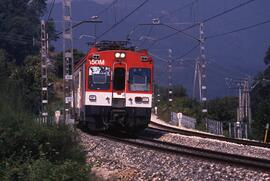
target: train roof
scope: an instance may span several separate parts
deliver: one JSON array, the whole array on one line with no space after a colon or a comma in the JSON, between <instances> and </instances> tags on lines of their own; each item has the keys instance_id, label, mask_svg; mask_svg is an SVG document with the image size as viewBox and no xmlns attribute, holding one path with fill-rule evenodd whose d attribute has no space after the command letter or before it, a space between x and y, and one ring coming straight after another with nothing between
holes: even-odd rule
<instances>
[{"instance_id":1,"label":"train roof","mask_svg":"<svg viewBox=\"0 0 270 181\"><path fill-rule=\"evenodd\" d=\"M135 46L131 46L130 43L131 42L125 41L114 41L105 40L95 43L94 47L96 47L99 51L114 50L126 50L135 51Z\"/></svg>"},{"instance_id":2,"label":"train roof","mask_svg":"<svg viewBox=\"0 0 270 181\"><path fill-rule=\"evenodd\" d=\"M83 62L85 62L87 57L89 53L93 53L97 51L100 52L104 51L117 50L124 50L133 52L137 53L148 54L146 49L139 50L135 50L135 46L130 46L131 43L127 41L115 41L103 40L99 42L97 42L92 46L87 54L82 59L75 63L75 69L79 67Z\"/></svg>"}]
</instances>

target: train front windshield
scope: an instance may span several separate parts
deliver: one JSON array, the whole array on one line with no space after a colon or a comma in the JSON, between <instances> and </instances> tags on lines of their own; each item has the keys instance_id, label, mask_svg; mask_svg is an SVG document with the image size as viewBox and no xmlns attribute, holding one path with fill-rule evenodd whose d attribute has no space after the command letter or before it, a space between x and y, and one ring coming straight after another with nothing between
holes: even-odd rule
<instances>
[{"instance_id":1,"label":"train front windshield","mask_svg":"<svg viewBox=\"0 0 270 181\"><path fill-rule=\"evenodd\" d=\"M98 66L94 66L89 68L89 80L88 85L90 90L109 90L110 88L110 68L108 67Z\"/></svg>"},{"instance_id":2,"label":"train front windshield","mask_svg":"<svg viewBox=\"0 0 270 181\"><path fill-rule=\"evenodd\" d=\"M132 91L150 91L151 75L151 70L148 68L131 68L129 71L129 90Z\"/></svg>"}]
</instances>

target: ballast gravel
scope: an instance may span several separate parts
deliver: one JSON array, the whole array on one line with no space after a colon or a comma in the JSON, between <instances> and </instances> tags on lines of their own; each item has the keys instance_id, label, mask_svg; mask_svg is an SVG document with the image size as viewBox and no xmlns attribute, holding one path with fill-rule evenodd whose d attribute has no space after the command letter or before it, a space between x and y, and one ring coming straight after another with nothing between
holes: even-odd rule
<instances>
[{"instance_id":1,"label":"ballast gravel","mask_svg":"<svg viewBox=\"0 0 270 181\"><path fill-rule=\"evenodd\" d=\"M251 157L266 159L270 159L270 149L268 148L259 147L239 144L222 141L211 139L196 137L188 136L177 134L171 133L161 134L157 132L160 136L156 138L155 139L167 142L193 147L200 148L227 153ZM149 133L153 136L153 131L147 131L146 129L145 134Z\"/></svg>"},{"instance_id":2,"label":"ballast gravel","mask_svg":"<svg viewBox=\"0 0 270 181\"><path fill-rule=\"evenodd\" d=\"M212 139L202 138L194 136L195 137L171 133L167 133L165 134L160 134L158 138L158 140L169 142L177 144L185 145L193 147L206 149L228 153L237 154L245 156L258 158L269 159L270 161L270 150L269 148L265 148L247 145L243 145L239 144L216 140ZM176 126L172 126L157 118L156 116L152 114L151 119L153 121L157 123L171 127L177 128ZM148 131L148 133L153 134L153 131ZM180 129L186 129L184 128L180 127L182 128ZM147 131L144 132L147 134Z\"/></svg>"},{"instance_id":3,"label":"ballast gravel","mask_svg":"<svg viewBox=\"0 0 270 181\"><path fill-rule=\"evenodd\" d=\"M78 131L82 145L87 154L87 162L93 166L92 171L94 174L105 180L270 180L270 173L266 171L255 170L225 163L219 163L207 160L184 155L180 155L170 154L149 149L125 144L121 143L97 136L90 135L79 130Z\"/></svg>"}]
</instances>

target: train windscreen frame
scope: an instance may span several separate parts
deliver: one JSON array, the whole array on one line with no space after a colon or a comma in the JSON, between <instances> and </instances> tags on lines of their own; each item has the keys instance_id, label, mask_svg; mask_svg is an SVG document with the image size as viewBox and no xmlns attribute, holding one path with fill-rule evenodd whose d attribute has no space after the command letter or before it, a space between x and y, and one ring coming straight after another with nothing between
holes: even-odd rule
<instances>
[{"instance_id":1,"label":"train windscreen frame","mask_svg":"<svg viewBox=\"0 0 270 181\"><path fill-rule=\"evenodd\" d=\"M89 68L88 86L88 88L91 90L108 90L110 89L111 71L110 67L102 66L92 66L90 67Z\"/></svg>"},{"instance_id":2,"label":"train windscreen frame","mask_svg":"<svg viewBox=\"0 0 270 181\"><path fill-rule=\"evenodd\" d=\"M150 91L151 81L151 69L149 68L130 68L129 71L129 90L132 91Z\"/></svg>"}]
</instances>

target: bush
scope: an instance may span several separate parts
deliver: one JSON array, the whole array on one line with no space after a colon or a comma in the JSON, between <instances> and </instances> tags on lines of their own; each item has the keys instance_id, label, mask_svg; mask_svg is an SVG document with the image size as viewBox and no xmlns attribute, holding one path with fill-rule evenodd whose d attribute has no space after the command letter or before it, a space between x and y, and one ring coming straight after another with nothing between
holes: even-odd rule
<instances>
[{"instance_id":1,"label":"bush","mask_svg":"<svg viewBox=\"0 0 270 181\"><path fill-rule=\"evenodd\" d=\"M90 167L85 162L85 155L77 140L77 135L75 132L64 126L59 128L51 126L50 127L38 124L31 115L27 113L20 95L12 88L17 86L11 85L9 89L6 85L7 92L0 89L0 153L0 180L80 180L89 180Z\"/></svg>"},{"instance_id":2,"label":"bush","mask_svg":"<svg viewBox=\"0 0 270 181\"><path fill-rule=\"evenodd\" d=\"M4 181L7 180L25 180L29 181L44 180L52 181L73 180L80 181L89 180L89 175L90 167L79 163L75 161L67 160L63 162L59 163L54 163L46 159L41 158L41 159L26 161L28 162L23 162L10 160L7 162L3 162L1 165L0 175L0 179Z\"/></svg>"}]
</instances>

